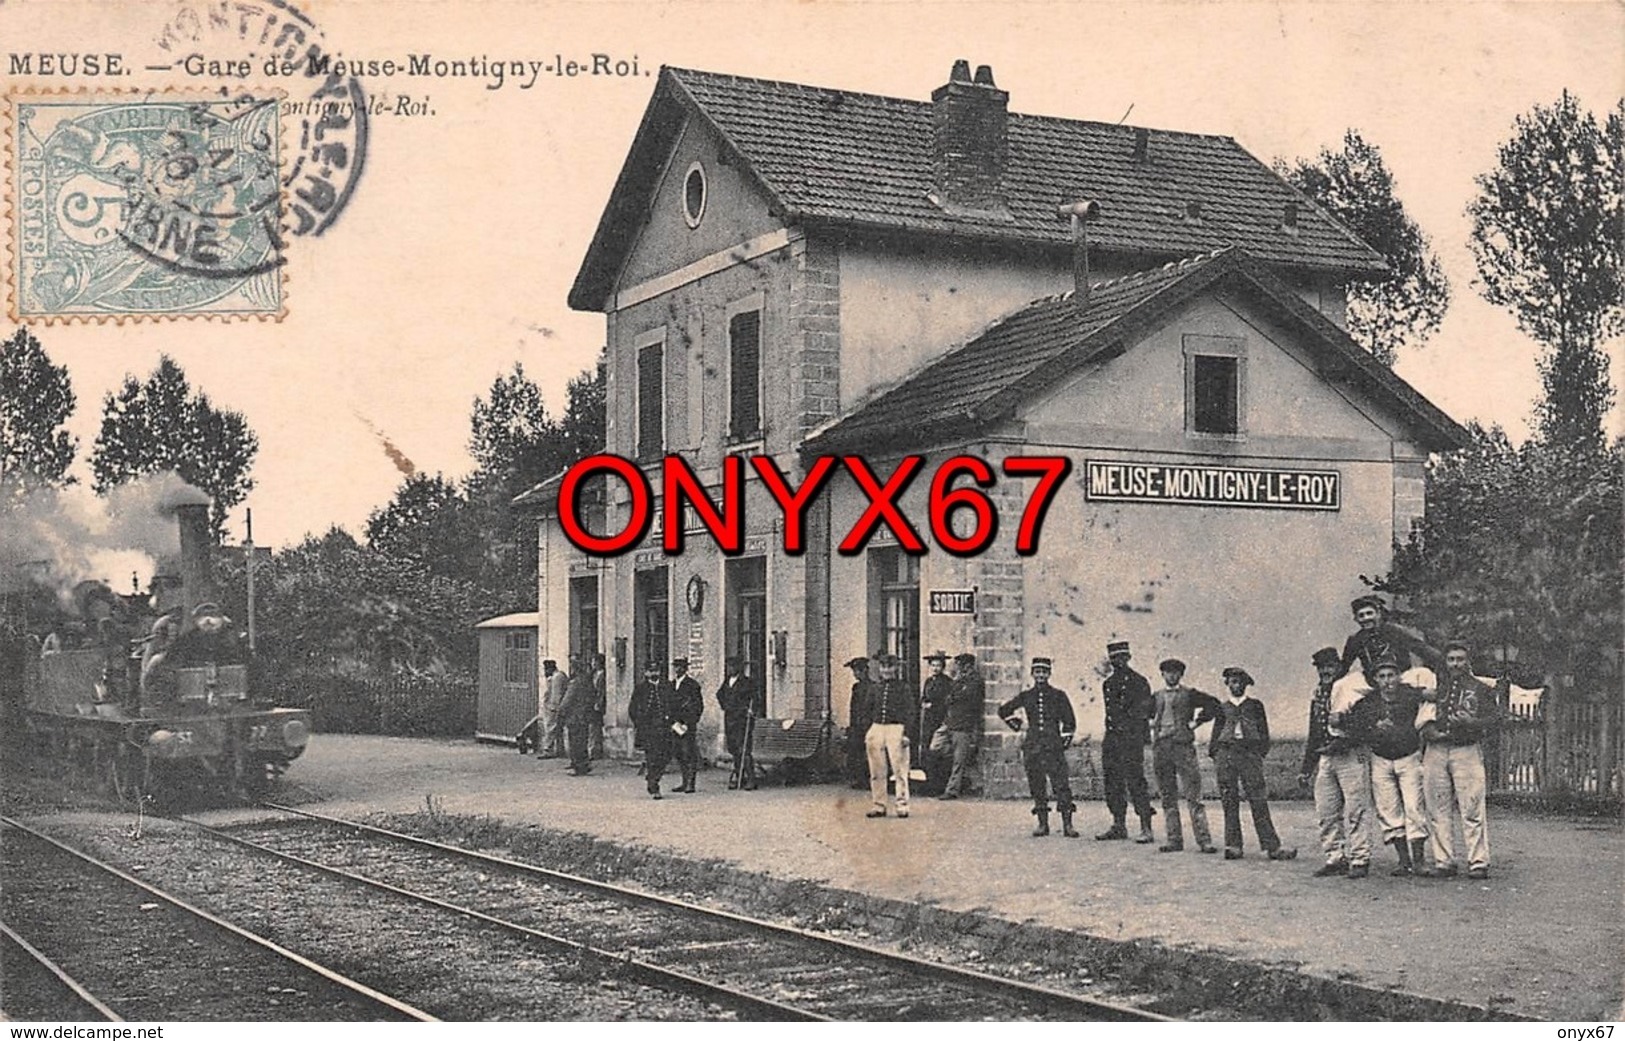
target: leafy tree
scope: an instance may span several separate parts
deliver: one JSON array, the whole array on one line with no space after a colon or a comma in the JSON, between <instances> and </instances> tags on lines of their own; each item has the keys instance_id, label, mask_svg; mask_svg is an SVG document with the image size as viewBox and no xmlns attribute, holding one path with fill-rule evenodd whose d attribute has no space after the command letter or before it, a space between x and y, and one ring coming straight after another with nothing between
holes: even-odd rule
<instances>
[{"instance_id":1,"label":"leafy tree","mask_svg":"<svg viewBox=\"0 0 1625 1041\"><path fill-rule=\"evenodd\" d=\"M0 485L12 492L35 482L57 486L75 483L67 473L78 448L78 440L61 428L77 406L66 366L53 365L39 340L25 327L19 327L10 339L0 343Z\"/></svg>"},{"instance_id":2,"label":"leafy tree","mask_svg":"<svg viewBox=\"0 0 1625 1041\"><path fill-rule=\"evenodd\" d=\"M211 496L211 525L218 540L230 511L244 499L255 483L249 475L258 447L258 440L241 413L216 409L204 393L193 391L181 367L166 355L144 383L128 375L120 391L104 397L102 425L93 447L92 468L98 493L142 475L169 469Z\"/></svg>"},{"instance_id":3,"label":"leafy tree","mask_svg":"<svg viewBox=\"0 0 1625 1041\"><path fill-rule=\"evenodd\" d=\"M1394 571L1379 587L1409 596L1425 630L1464 637L1479 648L1517 646L1519 659L1565 684L1571 681L1589 691L1620 691L1625 628L1620 577L1625 567L1625 449L1619 442L1606 449L1537 440L1516 448L1499 428L1472 427L1469 448L1435 459L1428 471L1428 511L1406 546L1397 551Z\"/></svg>"},{"instance_id":4,"label":"leafy tree","mask_svg":"<svg viewBox=\"0 0 1625 1041\"><path fill-rule=\"evenodd\" d=\"M1625 212L1622 208L1621 151L1625 143L1625 99L1620 100L1603 125L1566 90L1552 107L1539 105L1515 120L1513 136L1499 147L1497 167L1477 178L1479 193L1466 209L1474 224L1470 241L1480 277L1480 291L1489 302L1512 309L1522 330L1547 348L1539 362L1545 396L1538 410L1541 436L1551 442L1603 445L1603 419L1614 397L1602 344L1622 331L1622 256L1625 252Z\"/></svg>"},{"instance_id":5,"label":"leafy tree","mask_svg":"<svg viewBox=\"0 0 1625 1041\"><path fill-rule=\"evenodd\" d=\"M593 370L580 373L567 384L567 411L560 425L566 461L566 465L602 451L605 445L607 420L606 371L607 360L602 350ZM543 479L552 474L543 474Z\"/></svg>"},{"instance_id":6,"label":"leafy tree","mask_svg":"<svg viewBox=\"0 0 1625 1041\"><path fill-rule=\"evenodd\" d=\"M472 406L469 451L476 461L478 472L499 476L506 482L519 482L533 477L538 481L558 467L563 453L559 428L548 415L539 386L525 374L522 363L515 363L512 371L494 380L487 397L475 399Z\"/></svg>"},{"instance_id":7,"label":"leafy tree","mask_svg":"<svg viewBox=\"0 0 1625 1041\"><path fill-rule=\"evenodd\" d=\"M1395 194L1393 178L1376 146L1364 140L1356 129L1346 131L1341 152L1325 149L1313 160L1300 160L1290 165L1277 159L1275 170L1343 223L1386 259L1389 271L1349 282L1347 320L1350 335L1390 367L1403 347L1421 347L1439 326L1450 299L1450 285L1428 242Z\"/></svg>"},{"instance_id":8,"label":"leafy tree","mask_svg":"<svg viewBox=\"0 0 1625 1041\"><path fill-rule=\"evenodd\" d=\"M483 568L484 555L482 533L466 499L455 483L439 474L416 473L403 481L389 505L370 514L366 527L367 545L388 558L409 562L436 573L476 580Z\"/></svg>"}]
</instances>

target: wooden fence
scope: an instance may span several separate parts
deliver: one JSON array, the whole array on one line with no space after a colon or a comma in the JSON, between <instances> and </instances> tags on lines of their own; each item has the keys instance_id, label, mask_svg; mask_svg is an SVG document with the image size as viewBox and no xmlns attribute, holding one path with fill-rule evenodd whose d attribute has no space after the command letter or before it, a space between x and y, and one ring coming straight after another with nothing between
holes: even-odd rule
<instances>
[{"instance_id":1,"label":"wooden fence","mask_svg":"<svg viewBox=\"0 0 1625 1041\"><path fill-rule=\"evenodd\" d=\"M1560 692L1547 687L1535 697L1511 699L1497 733L1486 745L1486 766L1491 792L1530 797L1566 796L1618 803L1625 797L1625 751L1622 747L1622 702L1617 696L1610 698Z\"/></svg>"}]
</instances>

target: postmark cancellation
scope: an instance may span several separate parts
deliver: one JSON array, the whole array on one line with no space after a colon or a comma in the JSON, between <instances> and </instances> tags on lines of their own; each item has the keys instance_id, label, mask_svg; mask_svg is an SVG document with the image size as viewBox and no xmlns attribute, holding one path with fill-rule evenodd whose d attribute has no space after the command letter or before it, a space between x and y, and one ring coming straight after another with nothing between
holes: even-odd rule
<instances>
[{"instance_id":1,"label":"postmark cancellation","mask_svg":"<svg viewBox=\"0 0 1625 1041\"><path fill-rule=\"evenodd\" d=\"M276 94L100 93L16 93L6 98L5 195L12 229L6 279L12 320L160 319L173 317L280 318L285 309L280 99Z\"/></svg>"}]
</instances>

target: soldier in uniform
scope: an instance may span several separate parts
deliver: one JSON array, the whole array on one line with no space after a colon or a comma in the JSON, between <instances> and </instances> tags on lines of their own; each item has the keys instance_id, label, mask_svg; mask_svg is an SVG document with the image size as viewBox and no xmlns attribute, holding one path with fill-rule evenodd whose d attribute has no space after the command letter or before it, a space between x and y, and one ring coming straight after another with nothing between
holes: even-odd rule
<instances>
[{"instance_id":1,"label":"soldier in uniform","mask_svg":"<svg viewBox=\"0 0 1625 1041\"><path fill-rule=\"evenodd\" d=\"M1244 668L1228 667L1223 670L1223 678L1230 696L1221 703L1221 711L1212 728L1210 754L1215 762L1224 815L1224 856L1227 861L1244 857L1239 809L1243 788L1250 806L1260 846L1271 860L1290 860L1296 857L1297 849L1283 847L1271 820L1262 765L1270 746L1270 737L1265 706L1247 693L1255 681Z\"/></svg>"},{"instance_id":2,"label":"soldier in uniform","mask_svg":"<svg viewBox=\"0 0 1625 1041\"><path fill-rule=\"evenodd\" d=\"M736 656L727 658L725 666L726 674L715 695L723 714L725 747L732 760L728 788L752 790L757 786L752 770L747 769L747 743L750 739L751 721L766 714L765 695L750 678L743 675L741 659Z\"/></svg>"},{"instance_id":3,"label":"soldier in uniform","mask_svg":"<svg viewBox=\"0 0 1625 1041\"><path fill-rule=\"evenodd\" d=\"M1421 691L1401 681L1401 663L1386 657L1375 664L1376 695L1368 696L1379 710L1367 740L1371 751L1371 783L1374 804L1385 842L1395 848L1398 861L1393 876L1408 876L1427 869L1424 860L1428 834L1423 796L1421 739L1416 724L1421 705Z\"/></svg>"},{"instance_id":4,"label":"soldier in uniform","mask_svg":"<svg viewBox=\"0 0 1625 1041\"><path fill-rule=\"evenodd\" d=\"M697 727L704 710L703 694L697 681L686 673L690 662L685 658L679 657L672 660L673 678L673 702L669 727L673 740L673 751L681 769L682 783L678 791L686 793L694 793L699 759L697 736Z\"/></svg>"},{"instance_id":5,"label":"soldier in uniform","mask_svg":"<svg viewBox=\"0 0 1625 1041\"><path fill-rule=\"evenodd\" d=\"M1063 834L1069 838L1079 836L1073 825L1074 806L1065 751L1072 741L1077 727L1069 696L1049 684L1053 661L1047 657L1034 657L1031 667L1033 685L998 707L998 715L1013 730L1023 730L1023 721L1014 717L1017 711L1023 712L1027 732L1022 741L1022 756L1034 805L1032 811L1036 819L1033 837L1049 835L1049 795L1053 787L1055 804L1061 815Z\"/></svg>"},{"instance_id":6,"label":"soldier in uniform","mask_svg":"<svg viewBox=\"0 0 1625 1041\"><path fill-rule=\"evenodd\" d=\"M1127 809L1131 798L1142 829L1135 842L1146 844L1153 842L1152 819L1154 814L1144 774L1144 749L1149 740L1149 722L1156 709L1147 679L1129 666L1131 656L1128 641L1113 641L1106 646L1112 672L1103 683L1102 691L1105 708L1105 732L1101 746L1101 754L1106 803L1114 821L1109 829L1095 836L1097 840L1116 840L1129 838L1125 823Z\"/></svg>"},{"instance_id":7,"label":"soldier in uniform","mask_svg":"<svg viewBox=\"0 0 1625 1041\"><path fill-rule=\"evenodd\" d=\"M591 772L589 738L594 699L592 680L584 661L580 656L572 656L570 660L572 675L560 713L565 736L565 745L570 761L568 772L574 776L583 776Z\"/></svg>"},{"instance_id":8,"label":"soldier in uniform","mask_svg":"<svg viewBox=\"0 0 1625 1041\"><path fill-rule=\"evenodd\" d=\"M900 663L894 654L886 653L879 657L880 681L872 688L871 720L865 739L872 807L865 816L872 818L884 817L887 812L887 783L890 776L894 781L896 813L899 818L909 817L909 799L910 741L906 733L917 717L918 703L912 689L902 680Z\"/></svg>"},{"instance_id":9,"label":"soldier in uniform","mask_svg":"<svg viewBox=\"0 0 1625 1041\"><path fill-rule=\"evenodd\" d=\"M846 737L846 761L850 788L861 789L868 787L868 768L865 741L871 720L873 687L869 677L870 659L863 656L855 656L844 665L852 671L854 680L851 690Z\"/></svg>"},{"instance_id":10,"label":"soldier in uniform","mask_svg":"<svg viewBox=\"0 0 1625 1041\"><path fill-rule=\"evenodd\" d=\"M1434 867L1428 877L1447 878L1457 875L1453 837L1453 821L1460 819L1467 850L1469 879L1488 879L1489 844L1485 816L1485 773L1480 741L1500 710L1494 691L1472 675L1468 646L1458 641L1445 644L1446 675L1440 684L1432 718L1422 724L1424 793L1430 817L1430 836Z\"/></svg>"},{"instance_id":11,"label":"soldier in uniform","mask_svg":"<svg viewBox=\"0 0 1625 1041\"><path fill-rule=\"evenodd\" d=\"M1341 662L1337 650L1327 646L1311 656L1320 681L1311 697L1308 733L1299 779L1300 785L1312 788L1326 863L1314 872L1315 878L1342 875L1356 879L1368 876L1372 848L1370 830L1370 754L1364 736L1375 720L1376 701L1361 690L1348 691L1334 686Z\"/></svg>"},{"instance_id":12,"label":"soldier in uniform","mask_svg":"<svg viewBox=\"0 0 1625 1041\"><path fill-rule=\"evenodd\" d=\"M636 735L636 743L642 746L645 757L643 772L648 793L655 799L661 799L660 781L671 756L674 734L668 729L672 721L672 705L675 700L675 690L662 679L660 663L652 661L645 664L644 679L634 686L628 708Z\"/></svg>"},{"instance_id":13,"label":"soldier in uniform","mask_svg":"<svg viewBox=\"0 0 1625 1041\"><path fill-rule=\"evenodd\" d=\"M1359 629L1346 640L1340 659L1338 681L1346 685L1362 685L1367 692L1376 690L1375 675L1377 664L1384 659L1391 659L1398 664L1402 681L1420 688L1435 686L1437 678L1444 670L1444 655L1428 643L1421 631L1390 621L1387 604L1378 595L1365 595L1353 600L1350 606ZM1432 671L1432 677L1416 669L1418 665ZM1356 664L1360 671L1360 676L1350 676Z\"/></svg>"},{"instance_id":14,"label":"soldier in uniform","mask_svg":"<svg viewBox=\"0 0 1625 1041\"><path fill-rule=\"evenodd\" d=\"M953 681L946 673L947 654L940 650L923 658L928 665L929 673L923 682L920 698L920 722L917 740L921 764L927 775L919 794L935 796L942 793L945 788L950 760L931 745L933 738L945 718Z\"/></svg>"}]
</instances>

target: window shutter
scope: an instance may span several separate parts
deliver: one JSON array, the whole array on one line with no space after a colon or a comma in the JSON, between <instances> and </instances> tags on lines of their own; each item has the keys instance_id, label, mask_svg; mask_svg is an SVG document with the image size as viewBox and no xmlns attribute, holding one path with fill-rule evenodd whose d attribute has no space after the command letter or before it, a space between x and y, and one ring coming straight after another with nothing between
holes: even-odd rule
<instances>
[{"instance_id":1,"label":"window shutter","mask_svg":"<svg viewBox=\"0 0 1625 1041\"><path fill-rule=\"evenodd\" d=\"M663 344L654 344L641 348L638 355L638 458L644 461L658 459L663 449Z\"/></svg>"},{"instance_id":2,"label":"window shutter","mask_svg":"<svg viewBox=\"0 0 1625 1041\"><path fill-rule=\"evenodd\" d=\"M761 431L760 394L760 311L749 311L734 315L729 324L730 360L729 379L730 405L730 438L737 441L755 438Z\"/></svg>"}]
</instances>

